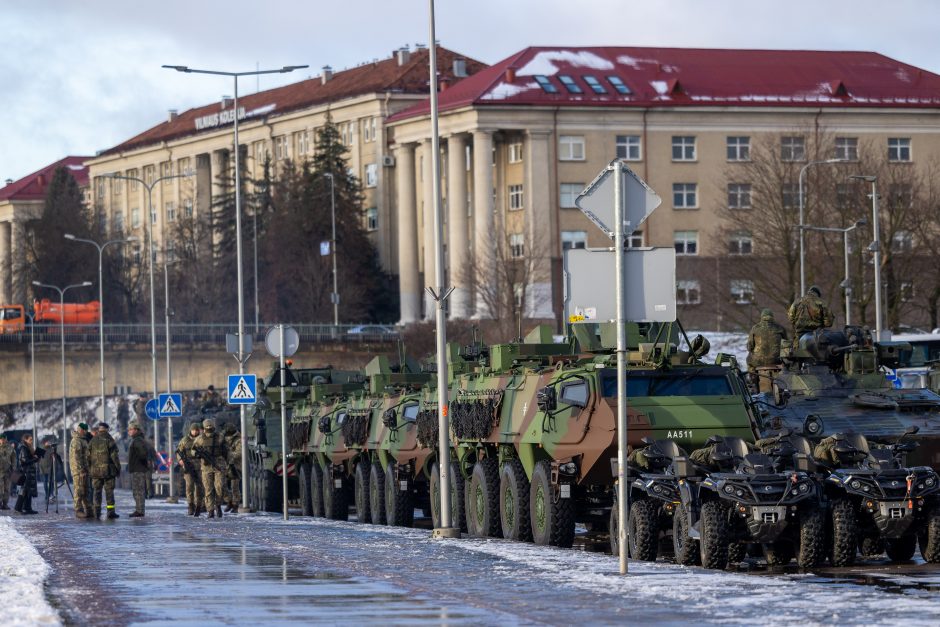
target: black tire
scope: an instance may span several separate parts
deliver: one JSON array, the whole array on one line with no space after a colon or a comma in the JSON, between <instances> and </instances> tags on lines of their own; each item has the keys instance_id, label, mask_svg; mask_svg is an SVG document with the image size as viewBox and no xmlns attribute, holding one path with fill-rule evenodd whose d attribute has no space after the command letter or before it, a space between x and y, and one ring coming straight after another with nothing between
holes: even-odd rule
<instances>
[{"instance_id":1,"label":"black tire","mask_svg":"<svg viewBox=\"0 0 940 627\"><path fill-rule=\"evenodd\" d=\"M310 469L311 489L311 504L312 516L321 518L325 516L325 511L323 499L323 469L315 459L311 465Z\"/></svg>"},{"instance_id":2,"label":"black tire","mask_svg":"<svg viewBox=\"0 0 940 627\"><path fill-rule=\"evenodd\" d=\"M387 520L385 504L385 474L379 462L373 462L370 467L369 496L371 520L372 524L379 525L383 525L387 524Z\"/></svg>"},{"instance_id":3,"label":"black tire","mask_svg":"<svg viewBox=\"0 0 940 627\"><path fill-rule=\"evenodd\" d=\"M451 525L465 533L467 532L464 504L465 482L456 463L451 462L449 476L451 503ZM434 464L431 470L429 486L430 511L433 527L441 528L439 473L438 465Z\"/></svg>"},{"instance_id":4,"label":"black tire","mask_svg":"<svg viewBox=\"0 0 940 627\"><path fill-rule=\"evenodd\" d=\"M885 553L885 540L879 535L867 535L859 539L859 552L863 557L870 558L878 557Z\"/></svg>"},{"instance_id":5,"label":"black tire","mask_svg":"<svg viewBox=\"0 0 940 627\"><path fill-rule=\"evenodd\" d=\"M657 557L659 540L659 531L658 526L659 506L649 499L639 499L632 502L630 506L628 536L630 557L645 561L655 561Z\"/></svg>"},{"instance_id":6,"label":"black tire","mask_svg":"<svg viewBox=\"0 0 940 627\"><path fill-rule=\"evenodd\" d=\"M837 567L850 566L855 562L858 543L857 538L858 534L856 513L854 504L850 501L845 499L834 499L832 504L830 530L831 528L831 551L830 558L832 565Z\"/></svg>"},{"instance_id":7,"label":"black tire","mask_svg":"<svg viewBox=\"0 0 940 627\"><path fill-rule=\"evenodd\" d=\"M706 501L702 506L700 523L701 537L699 544L701 559L703 567L711 569L723 569L727 566L728 558L728 546L730 538L727 511L720 501Z\"/></svg>"},{"instance_id":8,"label":"black tire","mask_svg":"<svg viewBox=\"0 0 940 627\"><path fill-rule=\"evenodd\" d=\"M370 488L371 464L369 460L363 458L356 464L354 479L354 500L358 522L365 523L372 523L370 503Z\"/></svg>"},{"instance_id":9,"label":"black tire","mask_svg":"<svg viewBox=\"0 0 940 627\"><path fill-rule=\"evenodd\" d=\"M349 507L348 508L347 494L342 475L335 472L335 469L331 468L324 470L322 485L322 489L325 515L328 519L336 520L348 520Z\"/></svg>"},{"instance_id":10,"label":"black tire","mask_svg":"<svg viewBox=\"0 0 940 627\"><path fill-rule=\"evenodd\" d=\"M257 471L253 459L249 459L248 478L248 486L249 492L248 497L249 507L254 511L259 511L258 502L258 486L256 478Z\"/></svg>"},{"instance_id":11,"label":"black tire","mask_svg":"<svg viewBox=\"0 0 940 627\"><path fill-rule=\"evenodd\" d=\"M793 559L795 550L793 544L785 540L782 540L763 544L763 550L768 566L787 566Z\"/></svg>"},{"instance_id":12,"label":"black tire","mask_svg":"<svg viewBox=\"0 0 940 627\"><path fill-rule=\"evenodd\" d=\"M940 563L940 505L935 505L928 514L925 524L919 538L920 551L924 560L929 563Z\"/></svg>"},{"instance_id":13,"label":"black tire","mask_svg":"<svg viewBox=\"0 0 940 627\"><path fill-rule=\"evenodd\" d=\"M574 505L571 498L554 498L554 492L551 485L551 464L547 461L537 462L531 481L529 505L533 539L536 544L570 548L573 544L575 528L574 513Z\"/></svg>"},{"instance_id":14,"label":"black tire","mask_svg":"<svg viewBox=\"0 0 940 627\"><path fill-rule=\"evenodd\" d=\"M700 561L700 554L697 540L692 539L689 535L689 514L684 505L680 504L676 509L673 518L673 541L674 559L677 564L688 566L697 565Z\"/></svg>"},{"instance_id":15,"label":"black tire","mask_svg":"<svg viewBox=\"0 0 940 627\"><path fill-rule=\"evenodd\" d=\"M262 502L262 507L265 512L278 513L282 512L282 500L281 496L282 488L282 479L274 472L269 470L263 469L261 474L262 490L261 488Z\"/></svg>"},{"instance_id":16,"label":"black tire","mask_svg":"<svg viewBox=\"0 0 940 627\"><path fill-rule=\"evenodd\" d=\"M532 535L528 505L529 499L530 483L522 465L517 458L504 463L500 472L499 489L499 514L503 538L527 542L532 540Z\"/></svg>"},{"instance_id":17,"label":"black tire","mask_svg":"<svg viewBox=\"0 0 940 627\"><path fill-rule=\"evenodd\" d=\"M823 509L818 507L802 509L799 514L799 550L797 558L798 564L801 568L815 568L822 564L825 558L826 544L825 514Z\"/></svg>"},{"instance_id":18,"label":"black tire","mask_svg":"<svg viewBox=\"0 0 940 627\"><path fill-rule=\"evenodd\" d=\"M885 550L889 559L895 562L903 562L911 560L917 548L917 538L915 534L909 534L897 539L885 541Z\"/></svg>"},{"instance_id":19,"label":"black tire","mask_svg":"<svg viewBox=\"0 0 940 627\"><path fill-rule=\"evenodd\" d=\"M748 553L748 544L739 542L731 542L728 547L728 566L730 567L744 561Z\"/></svg>"},{"instance_id":20,"label":"black tire","mask_svg":"<svg viewBox=\"0 0 940 627\"><path fill-rule=\"evenodd\" d=\"M619 557L619 505L616 497L610 509L608 528L609 526L610 550L611 554L615 557Z\"/></svg>"},{"instance_id":21,"label":"black tire","mask_svg":"<svg viewBox=\"0 0 940 627\"><path fill-rule=\"evenodd\" d=\"M298 473L299 495L302 516L313 516L311 484L311 479L312 465L310 461L305 461L298 464Z\"/></svg>"},{"instance_id":22,"label":"black tire","mask_svg":"<svg viewBox=\"0 0 940 627\"><path fill-rule=\"evenodd\" d=\"M473 470L466 486L465 505L468 533L475 537L501 537L501 532L499 510L499 473L496 459L486 458L474 464Z\"/></svg>"},{"instance_id":23,"label":"black tire","mask_svg":"<svg viewBox=\"0 0 940 627\"><path fill-rule=\"evenodd\" d=\"M396 479L396 462L392 461L387 465L385 480L385 512L388 525L406 527L412 527L414 520L414 509L412 483L409 477ZM404 483L404 489L401 488Z\"/></svg>"}]
</instances>

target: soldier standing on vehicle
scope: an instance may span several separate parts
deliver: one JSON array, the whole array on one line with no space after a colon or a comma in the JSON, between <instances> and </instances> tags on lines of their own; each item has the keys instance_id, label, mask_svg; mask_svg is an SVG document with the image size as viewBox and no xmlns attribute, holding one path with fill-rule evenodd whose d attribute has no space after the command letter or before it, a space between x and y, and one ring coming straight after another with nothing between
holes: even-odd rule
<instances>
[{"instance_id":1,"label":"soldier standing on vehicle","mask_svg":"<svg viewBox=\"0 0 940 627\"><path fill-rule=\"evenodd\" d=\"M201 460L202 481L205 493L204 497L209 518L222 517L221 500L223 496L223 486L225 473L227 466L227 449L224 438L216 431L214 419L208 418L203 421L203 433L195 440L193 448L193 455Z\"/></svg>"},{"instance_id":2,"label":"soldier standing on vehicle","mask_svg":"<svg viewBox=\"0 0 940 627\"><path fill-rule=\"evenodd\" d=\"M189 432L182 437L177 448L178 463L183 469L185 484L185 491L189 509L188 514L197 517L204 509L204 492L201 475L199 468L200 464L198 460L193 457L192 452L195 442L201 432L201 423L193 421L189 427Z\"/></svg>"},{"instance_id":3,"label":"soldier standing on vehicle","mask_svg":"<svg viewBox=\"0 0 940 627\"><path fill-rule=\"evenodd\" d=\"M786 329L775 321L772 310L764 308L761 313L761 320L751 328L748 338L747 345L748 352L747 359L748 371L751 376L751 381L762 391L768 391L763 388L770 386L761 386L762 381L759 376L759 369L772 369L780 365L781 342L789 338Z\"/></svg>"},{"instance_id":4,"label":"soldier standing on vehicle","mask_svg":"<svg viewBox=\"0 0 940 627\"><path fill-rule=\"evenodd\" d=\"M821 298L821 289L816 286L811 286L804 296L795 301L788 310L788 317L795 330L795 337L797 338L807 332L811 332L818 329L831 327L833 323L833 316L831 311Z\"/></svg>"},{"instance_id":5,"label":"soldier standing on vehicle","mask_svg":"<svg viewBox=\"0 0 940 627\"><path fill-rule=\"evenodd\" d=\"M242 449L241 448L241 435L234 424L230 423L225 426L225 440L228 451L228 465L226 479L226 495L228 499L228 506L225 512L231 512L236 511L241 501L240 486L240 473Z\"/></svg>"},{"instance_id":6,"label":"soldier standing on vehicle","mask_svg":"<svg viewBox=\"0 0 940 627\"><path fill-rule=\"evenodd\" d=\"M132 490L135 503L135 510L129 517L143 517L145 513L145 501L153 467L153 461L152 447L143 435L138 421L130 421L128 432L131 440L128 452L128 472L130 473Z\"/></svg>"},{"instance_id":7,"label":"soldier standing on vehicle","mask_svg":"<svg viewBox=\"0 0 940 627\"><path fill-rule=\"evenodd\" d=\"M92 478L94 509L94 515L96 519L100 518L102 494L102 489L104 490L107 506L107 519L113 519L120 518L115 509L114 490L116 478L120 475L120 461L117 447L113 438L109 432L109 425L102 422L97 426L97 433L92 439L89 445L89 472Z\"/></svg>"},{"instance_id":8,"label":"soldier standing on vehicle","mask_svg":"<svg viewBox=\"0 0 940 627\"><path fill-rule=\"evenodd\" d=\"M0 510L9 510L8 502L11 491L11 477L15 468L16 460L16 452L14 447L8 442L5 434L0 433Z\"/></svg>"},{"instance_id":9,"label":"soldier standing on vehicle","mask_svg":"<svg viewBox=\"0 0 940 627\"><path fill-rule=\"evenodd\" d=\"M89 497L89 446L86 438L88 427L87 423L81 422L75 428L69 447L69 460L73 481L73 496L75 516L80 519L91 518L93 514L92 506Z\"/></svg>"}]
</instances>

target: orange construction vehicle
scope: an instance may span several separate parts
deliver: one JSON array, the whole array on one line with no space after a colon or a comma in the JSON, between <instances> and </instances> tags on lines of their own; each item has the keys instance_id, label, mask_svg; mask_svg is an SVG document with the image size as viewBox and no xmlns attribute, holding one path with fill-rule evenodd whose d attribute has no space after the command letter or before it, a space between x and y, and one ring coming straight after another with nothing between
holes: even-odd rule
<instances>
[{"instance_id":1,"label":"orange construction vehicle","mask_svg":"<svg viewBox=\"0 0 940 627\"><path fill-rule=\"evenodd\" d=\"M33 302L33 319L36 325L58 325L62 323L67 325L86 324L93 324L100 321L100 304L97 300L86 303L65 303L63 307L57 302L46 299ZM28 322L24 305L0 305L0 333L4 334L21 332L26 330Z\"/></svg>"}]
</instances>

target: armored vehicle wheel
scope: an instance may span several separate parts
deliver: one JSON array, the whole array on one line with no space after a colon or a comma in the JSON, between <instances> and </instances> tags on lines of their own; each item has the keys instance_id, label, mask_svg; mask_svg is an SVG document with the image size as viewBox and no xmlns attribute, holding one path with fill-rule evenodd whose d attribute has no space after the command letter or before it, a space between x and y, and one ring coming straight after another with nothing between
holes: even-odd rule
<instances>
[{"instance_id":1,"label":"armored vehicle wheel","mask_svg":"<svg viewBox=\"0 0 940 627\"><path fill-rule=\"evenodd\" d=\"M632 501L630 506L629 529L629 554L635 559L646 561L655 561L657 557L659 538L658 527L659 509L656 504L646 498Z\"/></svg>"},{"instance_id":2,"label":"armored vehicle wheel","mask_svg":"<svg viewBox=\"0 0 940 627\"><path fill-rule=\"evenodd\" d=\"M523 541L532 541L532 536L528 505L529 499L530 484L521 463L517 458L504 463L500 472L499 491L499 514L503 537L514 540Z\"/></svg>"},{"instance_id":3,"label":"armored vehicle wheel","mask_svg":"<svg viewBox=\"0 0 940 627\"><path fill-rule=\"evenodd\" d=\"M354 499L358 521L362 523L372 523L370 505L371 498L370 489L371 464L367 459L363 458L356 464L354 479Z\"/></svg>"},{"instance_id":4,"label":"armored vehicle wheel","mask_svg":"<svg viewBox=\"0 0 940 627\"><path fill-rule=\"evenodd\" d=\"M570 549L573 543L575 528L573 503L570 498L563 498L555 492L551 484L551 464L547 461L541 461L536 466L532 477L529 504L533 538L535 543L541 545L551 545Z\"/></svg>"},{"instance_id":5,"label":"armored vehicle wheel","mask_svg":"<svg viewBox=\"0 0 940 627\"><path fill-rule=\"evenodd\" d=\"M702 564L705 568L714 569L725 569L728 559L728 547L730 535L726 508L718 501L707 501L702 506L700 523L701 537L699 544Z\"/></svg>"},{"instance_id":6,"label":"armored vehicle wheel","mask_svg":"<svg viewBox=\"0 0 940 627\"><path fill-rule=\"evenodd\" d=\"M331 468L324 471L322 484L323 488L323 492L324 509L326 517L335 520L348 520L348 511L347 492L343 484L343 477Z\"/></svg>"},{"instance_id":7,"label":"armored vehicle wheel","mask_svg":"<svg viewBox=\"0 0 940 627\"><path fill-rule=\"evenodd\" d=\"M387 524L385 504L385 473L381 466L378 462L373 462L370 468L369 491L370 512L372 524L379 525Z\"/></svg>"},{"instance_id":8,"label":"armored vehicle wheel","mask_svg":"<svg viewBox=\"0 0 940 627\"><path fill-rule=\"evenodd\" d=\"M920 552L925 561L929 563L940 563L940 505L936 505L929 513L925 524L919 536Z\"/></svg>"},{"instance_id":9,"label":"armored vehicle wheel","mask_svg":"<svg viewBox=\"0 0 940 627\"><path fill-rule=\"evenodd\" d=\"M854 564L858 545L857 538L857 528L856 513L854 505L851 501L844 499L836 499L832 501L831 522L831 550L830 559L833 566L841 567Z\"/></svg>"},{"instance_id":10,"label":"armored vehicle wheel","mask_svg":"<svg viewBox=\"0 0 940 627\"><path fill-rule=\"evenodd\" d=\"M413 526L414 516L413 494L411 482L407 477L396 479L396 463L392 460L387 466L385 478L385 511L388 525L408 527Z\"/></svg>"},{"instance_id":11,"label":"armored vehicle wheel","mask_svg":"<svg viewBox=\"0 0 940 627\"><path fill-rule=\"evenodd\" d=\"M248 502L251 509L255 511L259 511L257 495L258 493L258 488L256 478L256 469L253 461L249 458L248 477Z\"/></svg>"},{"instance_id":12,"label":"armored vehicle wheel","mask_svg":"<svg viewBox=\"0 0 940 627\"><path fill-rule=\"evenodd\" d=\"M499 473L496 459L486 458L475 463L466 487L466 513L468 533L472 536L479 537L500 537L501 533L499 513Z\"/></svg>"},{"instance_id":13,"label":"armored vehicle wheel","mask_svg":"<svg viewBox=\"0 0 940 627\"><path fill-rule=\"evenodd\" d=\"M909 534L898 539L885 541L885 548L888 558L895 562L908 561L912 558L917 548L917 537L913 534Z\"/></svg>"},{"instance_id":14,"label":"armored vehicle wheel","mask_svg":"<svg viewBox=\"0 0 940 627\"><path fill-rule=\"evenodd\" d=\"M689 566L698 564L700 559L700 553L698 547L698 542L689 536L689 515L685 506L680 504L676 509L673 518L673 540L674 558L676 563L682 565Z\"/></svg>"},{"instance_id":15,"label":"armored vehicle wheel","mask_svg":"<svg viewBox=\"0 0 940 627\"><path fill-rule=\"evenodd\" d=\"M747 557L748 549L748 544L739 542L731 542L728 547L728 566L736 565L743 561Z\"/></svg>"},{"instance_id":16,"label":"armored vehicle wheel","mask_svg":"<svg viewBox=\"0 0 940 627\"><path fill-rule=\"evenodd\" d=\"M799 532L800 536L799 545L799 552L797 558L798 563L801 568L814 568L822 564L825 558L826 543L825 514L822 508L817 507L804 509L800 512L799 523Z\"/></svg>"},{"instance_id":17,"label":"armored vehicle wheel","mask_svg":"<svg viewBox=\"0 0 940 627\"><path fill-rule=\"evenodd\" d=\"M451 504L451 525L467 533L467 525L465 516L464 501L465 482L456 463L451 463L449 476ZM432 523L435 528L441 527L439 472L438 465L434 464L431 469L429 490L430 496L430 504Z\"/></svg>"},{"instance_id":18,"label":"armored vehicle wheel","mask_svg":"<svg viewBox=\"0 0 940 627\"><path fill-rule=\"evenodd\" d=\"M312 465L310 461L305 461L298 464L299 501L300 499L301 511L303 516L313 516L313 511L311 494L311 479Z\"/></svg>"},{"instance_id":19,"label":"armored vehicle wheel","mask_svg":"<svg viewBox=\"0 0 940 627\"><path fill-rule=\"evenodd\" d=\"M260 474L262 487L260 492L262 501L261 505L263 510L267 512L277 513L282 511L281 487L281 478L277 476L275 472L266 469L262 469Z\"/></svg>"},{"instance_id":20,"label":"armored vehicle wheel","mask_svg":"<svg viewBox=\"0 0 940 627\"><path fill-rule=\"evenodd\" d=\"M867 535L859 539L859 552L864 557L877 557L885 553L885 540L878 535Z\"/></svg>"},{"instance_id":21,"label":"armored vehicle wheel","mask_svg":"<svg viewBox=\"0 0 940 627\"><path fill-rule=\"evenodd\" d=\"M325 513L323 498L323 469L315 459L311 464L310 469L311 510L314 517L324 517Z\"/></svg>"},{"instance_id":22,"label":"armored vehicle wheel","mask_svg":"<svg viewBox=\"0 0 940 627\"><path fill-rule=\"evenodd\" d=\"M768 566L786 566L791 562L794 556L794 545L787 541L782 540L774 542L762 544L763 550Z\"/></svg>"}]
</instances>

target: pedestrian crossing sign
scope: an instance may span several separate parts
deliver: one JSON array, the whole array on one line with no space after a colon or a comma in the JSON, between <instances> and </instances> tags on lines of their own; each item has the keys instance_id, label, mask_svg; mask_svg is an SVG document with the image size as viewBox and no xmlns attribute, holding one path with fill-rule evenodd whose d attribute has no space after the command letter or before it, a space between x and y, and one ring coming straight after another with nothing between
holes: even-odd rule
<instances>
[{"instance_id":1,"label":"pedestrian crossing sign","mask_svg":"<svg viewBox=\"0 0 940 627\"><path fill-rule=\"evenodd\" d=\"M182 417L182 398L180 393L166 393L159 395L158 406L158 411L159 417Z\"/></svg>"},{"instance_id":2,"label":"pedestrian crossing sign","mask_svg":"<svg viewBox=\"0 0 940 627\"><path fill-rule=\"evenodd\" d=\"M228 376L228 404L233 405L242 405L255 404L256 400L256 375L252 374L232 374Z\"/></svg>"}]
</instances>

